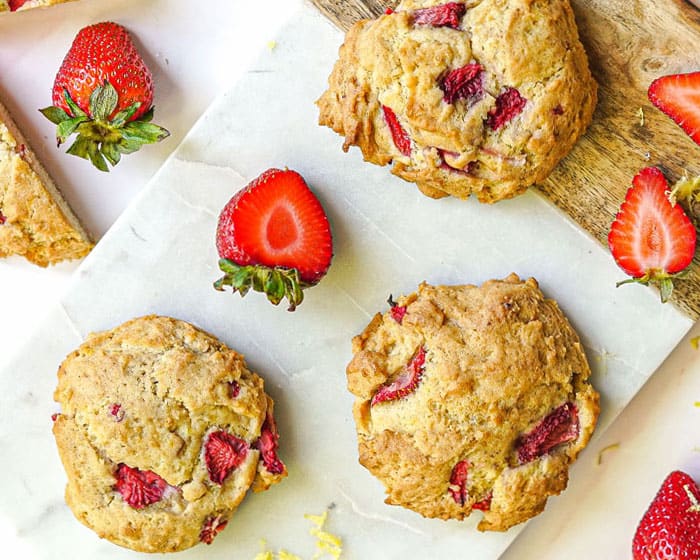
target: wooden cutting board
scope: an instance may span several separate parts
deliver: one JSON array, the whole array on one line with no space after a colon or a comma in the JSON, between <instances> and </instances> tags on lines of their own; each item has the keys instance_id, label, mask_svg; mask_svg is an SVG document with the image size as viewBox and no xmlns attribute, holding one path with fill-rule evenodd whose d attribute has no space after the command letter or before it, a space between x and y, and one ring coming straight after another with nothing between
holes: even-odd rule
<instances>
[{"instance_id":1,"label":"wooden cutting board","mask_svg":"<svg viewBox=\"0 0 700 560\"><path fill-rule=\"evenodd\" d=\"M587 231L607 247L608 230L634 174L647 165L655 165L663 169L669 181L674 182L685 173L692 176L700 174L700 148L674 123L647 100L646 91L652 80L661 75L700 70L700 11L684 0L571 0L576 16L582 41L586 48L593 73L599 84L599 100L593 122L585 136L539 188L547 197ZM360 19L376 17L398 2L391 0L312 0L313 4L341 29L346 30ZM696 255L687 278L677 282L672 301L694 321L700 317L700 262Z\"/></svg>"}]
</instances>

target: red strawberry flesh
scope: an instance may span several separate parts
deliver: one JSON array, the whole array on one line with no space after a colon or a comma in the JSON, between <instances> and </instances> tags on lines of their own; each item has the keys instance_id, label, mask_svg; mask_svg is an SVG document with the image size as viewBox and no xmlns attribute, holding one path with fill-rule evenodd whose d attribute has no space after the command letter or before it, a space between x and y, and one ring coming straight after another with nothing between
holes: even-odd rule
<instances>
[{"instance_id":1,"label":"red strawberry flesh","mask_svg":"<svg viewBox=\"0 0 700 560\"><path fill-rule=\"evenodd\" d=\"M84 28L79 31L57 74L53 87L52 99L53 105L62 109L70 115L74 116L64 98L64 88L84 112L90 115L90 96L95 88L109 81L119 93L118 104L109 117L111 119L119 112L138 102L140 106L129 120L137 120L153 106L153 82L151 73L141 58L125 28L113 22L102 22Z\"/></svg>"},{"instance_id":2,"label":"red strawberry flesh","mask_svg":"<svg viewBox=\"0 0 700 560\"><path fill-rule=\"evenodd\" d=\"M676 122L696 143L700 145L700 70L691 73L663 76L653 81L648 90L648 96L652 103Z\"/></svg>"},{"instance_id":3,"label":"red strawberry flesh","mask_svg":"<svg viewBox=\"0 0 700 560\"><path fill-rule=\"evenodd\" d=\"M279 458L277 454L279 439L279 435L274 418L268 411L267 415L261 430L261 435L258 444L261 454L263 464L267 471L273 474L281 474L285 471L285 466Z\"/></svg>"},{"instance_id":4,"label":"red strawberry flesh","mask_svg":"<svg viewBox=\"0 0 700 560\"><path fill-rule=\"evenodd\" d=\"M205 460L210 478L214 483L221 485L229 474L243 463L247 455L249 446L245 441L225 431L217 431L211 433L208 437L205 446Z\"/></svg>"},{"instance_id":5,"label":"red strawberry flesh","mask_svg":"<svg viewBox=\"0 0 700 560\"><path fill-rule=\"evenodd\" d=\"M221 518L221 516L215 516L207 519L199 535L200 541L208 545L212 544L215 538L227 525L228 521Z\"/></svg>"},{"instance_id":6,"label":"red strawberry flesh","mask_svg":"<svg viewBox=\"0 0 700 560\"><path fill-rule=\"evenodd\" d=\"M14 12L15 11L22 7L28 0L9 0L8 4L9 4L10 11Z\"/></svg>"},{"instance_id":7,"label":"red strawberry flesh","mask_svg":"<svg viewBox=\"0 0 700 560\"><path fill-rule=\"evenodd\" d=\"M661 171L655 167L647 167L636 175L612 226L608 238L609 247L618 265L628 274L635 278L640 278L651 272L657 271L672 274L682 271L691 263L695 252L696 236L695 229L680 205L671 205L667 195L668 185Z\"/></svg>"},{"instance_id":8,"label":"red strawberry flesh","mask_svg":"<svg viewBox=\"0 0 700 560\"><path fill-rule=\"evenodd\" d=\"M445 102L452 104L463 98L470 104L482 98L483 94L483 87L482 83L483 67L479 64L471 63L459 68L450 71L440 80L440 87L444 94L443 98Z\"/></svg>"},{"instance_id":9,"label":"red strawberry flesh","mask_svg":"<svg viewBox=\"0 0 700 560\"><path fill-rule=\"evenodd\" d=\"M259 265L297 269L301 280L310 285L317 283L327 273L332 257L332 240L329 223L321 204L297 172L289 170L270 169L236 194L222 210L219 220L216 239L217 248L221 258L230 260L239 265Z\"/></svg>"},{"instance_id":10,"label":"red strawberry flesh","mask_svg":"<svg viewBox=\"0 0 700 560\"><path fill-rule=\"evenodd\" d=\"M490 110L487 117L486 124L495 131L500 129L514 118L521 113L528 101L521 96L517 89L508 86L496 99L496 106Z\"/></svg>"},{"instance_id":11,"label":"red strawberry flesh","mask_svg":"<svg viewBox=\"0 0 700 560\"><path fill-rule=\"evenodd\" d=\"M371 405L375 405L387 401L391 401L400 399L412 393L418 386L421 380L423 374L426 357L426 350L421 346L397 378L392 383L382 386L375 394L371 400Z\"/></svg>"},{"instance_id":12,"label":"red strawberry flesh","mask_svg":"<svg viewBox=\"0 0 700 560\"><path fill-rule=\"evenodd\" d=\"M461 18L466 12L466 7L464 3L452 2L431 7L417 9L413 11L413 23L416 25L429 25L435 27L449 27L455 29L459 28Z\"/></svg>"},{"instance_id":13,"label":"red strawberry flesh","mask_svg":"<svg viewBox=\"0 0 700 560\"><path fill-rule=\"evenodd\" d=\"M168 485L166 481L155 473L149 470L140 470L121 463L118 466L115 476L117 480L114 489L121 494L125 502L134 509L142 509L149 505L160 501Z\"/></svg>"},{"instance_id":14,"label":"red strawberry flesh","mask_svg":"<svg viewBox=\"0 0 700 560\"><path fill-rule=\"evenodd\" d=\"M477 502L472 505L472 509L483 511L489 511L491 507L492 497L492 493L489 493L484 499Z\"/></svg>"},{"instance_id":15,"label":"red strawberry flesh","mask_svg":"<svg viewBox=\"0 0 700 560\"><path fill-rule=\"evenodd\" d=\"M519 438L517 451L519 462L523 464L530 462L548 453L557 446L574 440L578 438L580 428L577 409L573 403L567 402L556 409L548 415L528 433L523 435Z\"/></svg>"},{"instance_id":16,"label":"red strawberry flesh","mask_svg":"<svg viewBox=\"0 0 700 560\"><path fill-rule=\"evenodd\" d=\"M469 463L465 460L464 460L457 463L453 468L449 482L449 492L454 500L458 505L463 506L466 502L468 497L467 482Z\"/></svg>"},{"instance_id":17,"label":"red strawberry flesh","mask_svg":"<svg viewBox=\"0 0 700 560\"><path fill-rule=\"evenodd\" d=\"M391 316L397 323L401 324L405 315L407 311L406 306L394 305L396 306L391 307L390 312Z\"/></svg>"},{"instance_id":18,"label":"red strawberry flesh","mask_svg":"<svg viewBox=\"0 0 700 560\"><path fill-rule=\"evenodd\" d=\"M386 106L382 106L385 122L386 122L391 134L393 142L400 153L407 157L411 155L411 139L398 120L397 116L392 109Z\"/></svg>"},{"instance_id":19,"label":"red strawberry flesh","mask_svg":"<svg viewBox=\"0 0 700 560\"><path fill-rule=\"evenodd\" d=\"M239 396L241 388L240 389L240 385L237 381L233 380L235 381L228 382L229 388L229 394L231 398L236 398Z\"/></svg>"},{"instance_id":20,"label":"red strawberry flesh","mask_svg":"<svg viewBox=\"0 0 700 560\"><path fill-rule=\"evenodd\" d=\"M632 547L634 560L666 560L681 559L694 560L700 558L700 488L689 475L681 471L674 471L668 475L640 522L635 534Z\"/></svg>"}]
</instances>

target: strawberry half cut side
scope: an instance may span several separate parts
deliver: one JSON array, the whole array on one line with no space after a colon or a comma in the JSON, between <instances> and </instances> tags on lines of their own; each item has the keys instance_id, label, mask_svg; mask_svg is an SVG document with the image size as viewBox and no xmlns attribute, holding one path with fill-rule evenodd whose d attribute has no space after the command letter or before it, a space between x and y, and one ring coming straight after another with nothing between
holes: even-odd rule
<instances>
[{"instance_id":1,"label":"strawberry half cut side","mask_svg":"<svg viewBox=\"0 0 700 560\"><path fill-rule=\"evenodd\" d=\"M668 184L661 171L655 167L646 167L633 178L633 186L629 189L608 235L608 244L616 263L632 278L618 283L618 286L634 282L646 285L652 284L659 288L662 302L667 302L673 291L673 281L688 267L694 257L696 245L696 232L692 223L679 204L673 205L668 198Z\"/></svg>"},{"instance_id":2,"label":"strawberry half cut side","mask_svg":"<svg viewBox=\"0 0 700 560\"><path fill-rule=\"evenodd\" d=\"M557 446L574 440L578 438L580 427L577 409L573 403L567 402L556 409L548 415L528 433L521 436L517 444L518 461L522 464L530 462L548 453Z\"/></svg>"},{"instance_id":3,"label":"strawberry half cut side","mask_svg":"<svg viewBox=\"0 0 700 560\"><path fill-rule=\"evenodd\" d=\"M135 509L142 509L149 505L157 502L161 500L168 485L166 481L155 473L149 470L140 470L122 463L118 465L115 475L117 481L114 488L122 497L127 504Z\"/></svg>"},{"instance_id":4,"label":"strawberry half cut side","mask_svg":"<svg viewBox=\"0 0 700 560\"><path fill-rule=\"evenodd\" d=\"M696 143L700 145L700 71L688 73L664 76L653 81L648 90L648 97L653 104L677 123Z\"/></svg>"},{"instance_id":5,"label":"strawberry half cut side","mask_svg":"<svg viewBox=\"0 0 700 560\"><path fill-rule=\"evenodd\" d=\"M153 117L153 82L151 73L136 49L126 29L115 22L102 22L82 28L76 36L54 80L52 96L52 105L39 111L56 126L56 136L58 147L74 134L78 136L66 153L90 160L100 171L109 171L109 165L118 165L122 155L135 152L144 145L157 142L169 136L168 130L150 122Z\"/></svg>"},{"instance_id":6,"label":"strawberry half cut side","mask_svg":"<svg viewBox=\"0 0 700 560\"><path fill-rule=\"evenodd\" d=\"M681 559L694 560L700 558L700 488L688 474L681 471L674 471L668 475L640 522L635 533L632 546L633 560L658 560Z\"/></svg>"},{"instance_id":7,"label":"strawberry half cut side","mask_svg":"<svg viewBox=\"0 0 700 560\"><path fill-rule=\"evenodd\" d=\"M382 386L375 394L371 400L371 405L373 406L385 401L391 401L400 399L414 392L420 383L424 369L426 357L426 350L422 345L409 362L403 369L401 373L392 383Z\"/></svg>"}]
</instances>

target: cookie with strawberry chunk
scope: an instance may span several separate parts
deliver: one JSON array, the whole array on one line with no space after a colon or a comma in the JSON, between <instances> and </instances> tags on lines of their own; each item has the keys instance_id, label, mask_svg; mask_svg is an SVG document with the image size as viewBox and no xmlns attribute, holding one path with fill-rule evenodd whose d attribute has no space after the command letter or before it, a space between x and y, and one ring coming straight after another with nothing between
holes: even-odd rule
<instances>
[{"instance_id":1,"label":"cookie with strawberry chunk","mask_svg":"<svg viewBox=\"0 0 700 560\"><path fill-rule=\"evenodd\" d=\"M33 8L50 6L74 0L0 0L0 13L5 12L13 12L25 10Z\"/></svg>"},{"instance_id":2,"label":"cookie with strawberry chunk","mask_svg":"<svg viewBox=\"0 0 700 560\"><path fill-rule=\"evenodd\" d=\"M130 321L110 331L93 334L60 365L55 399L62 405L53 427L59 453L67 474L66 501L78 520L113 543L142 552L167 552L183 550L202 542L209 544L223 530L250 488L263 491L287 476L286 468L278 454L279 437L273 415L274 402L264 391L264 381L246 367L243 357L210 335L185 322L165 317L147 316Z\"/></svg>"},{"instance_id":3,"label":"cookie with strawberry chunk","mask_svg":"<svg viewBox=\"0 0 700 560\"><path fill-rule=\"evenodd\" d=\"M423 193L434 198L451 195L465 199L474 193L481 202L493 202L520 194L528 187L544 180L583 134L591 120L596 102L597 86L590 73L569 0L556 0L549 2L478 0L450 2L431 0L406 0L375 20L360 21L348 32L329 80L329 87L317 102L320 110L319 123L331 128L345 138L343 150L358 145L366 161L380 165L392 165L392 173L417 185Z\"/></svg>"},{"instance_id":4,"label":"cookie with strawberry chunk","mask_svg":"<svg viewBox=\"0 0 700 560\"><path fill-rule=\"evenodd\" d=\"M545 298L534 279L522 281L514 274L505 279L487 281L481 286L433 286L423 283L415 294L400 297L386 313L376 315L364 331L353 340L353 357L347 368L348 389L356 396L353 411L357 429L360 462L386 486L386 503L403 506L430 518L465 519L476 509L484 514L477 528L502 532L542 512L549 497L565 490L569 467L587 443L595 427L599 411L599 395L589 382L590 370L578 337L554 300Z\"/></svg>"}]
</instances>

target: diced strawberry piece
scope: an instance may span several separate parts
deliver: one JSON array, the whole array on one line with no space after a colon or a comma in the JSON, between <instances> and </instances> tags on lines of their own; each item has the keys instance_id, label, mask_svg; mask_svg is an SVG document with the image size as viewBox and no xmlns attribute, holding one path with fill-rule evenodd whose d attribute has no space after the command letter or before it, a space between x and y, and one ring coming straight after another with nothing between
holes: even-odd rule
<instances>
[{"instance_id":1,"label":"diced strawberry piece","mask_svg":"<svg viewBox=\"0 0 700 560\"><path fill-rule=\"evenodd\" d=\"M674 471L664 481L660 489L639 524L634 537L632 547L634 560L694 560L700 558L700 488L689 475L681 471Z\"/></svg>"},{"instance_id":2,"label":"diced strawberry piece","mask_svg":"<svg viewBox=\"0 0 700 560\"><path fill-rule=\"evenodd\" d=\"M155 473L149 470L140 470L122 463L118 465L115 475L117 481L115 485L115 490L121 494L125 502L134 509L142 509L149 505L160 501L168 485L166 481Z\"/></svg>"},{"instance_id":3,"label":"diced strawberry piece","mask_svg":"<svg viewBox=\"0 0 700 560\"><path fill-rule=\"evenodd\" d=\"M279 435L274 417L268 412L261 430L261 436L256 445L260 449L262 461L267 471L273 474L281 474L285 471L285 467L283 463L279 458L277 452L279 440Z\"/></svg>"},{"instance_id":4,"label":"diced strawberry piece","mask_svg":"<svg viewBox=\"0 0 700 560\"><path fill-rule=\"evenodd\" d=\"M8 2L10 10L11 11L13 12L17 10L23 6L28 0L9 0Z\"/></svg>"},{"instance_id":5,"label":"diced strawberry piece","mask_svg":"<svg viewBox=\"0 0 700 560\"><path fill-rule=\"evenodd\" d=\"M4 225L5 224L7 219L5 215L0 211L0 225Z\"/></svg>"},{"instance_id":6,"label":"diced strawberry piece","mask_svg":"<svg viewBox=\"0 0 700 560\"><path fill-rule=\"evenodd\" d=\"M493 496L491 492L483 499L477 502L472 505L472 509L476 510L485 511L489 511L491 507L492 498Z\"/></svg>"},{"instance_id":7,"label":"diced strawberry piece","mask_svg":"<svg viewBox=\"0 0 700 560\"><path fill-rule=\"evenodd\" d=\"M413 357L404 368L402 373L390 384L382 386L373 397L371 401L371 405L375 405L385 401L391 401L400 399L412 393L418 386L421 380L423 374L426 357L426 353L425 348L421 346Z\"/></svg>"},{"instance_id":8,"label":"diced strawberry piece","mask_svg":"<svg viewBox=\"0 0 700 560\"><path fill-rule=\"evenodd\" d=\"M398 120L397 116L392 109L386 106L382 106L384 117L391 134L393 142L401 154L407 157L411 155L411 139Z\"/></svg>"},{"instance_id":9,"label":"diced strawberry piece","mask_svg":"<svg viewBox=\"0 0 700 560\"><path fill-rule=\"evenodd\" d=\"M486 121L487 126L494 130L498 130L519 114L521 113L528 101L521 96L517 89L508 86L496 99L496 106L489 111Z\"/></svg>"},{"instance_id":10,"label":"diced strawberry piece","mask_svg":"<svg viewBox=\"0 0 700 560\"><path fill-rule=\"evenodd\" d=\"M387 15L390 15L394 13L394 10L392 8L388 7L388 9L387 7L384 13Z\"/></svg>"},{"instance_id":11,"label":"diced strawberry piece","mask_svg":"<svg viewBox=\"0 0 700 560\"><path fill-rule=\"evenodd\" d=\"M466 502L468 498L467 482L469 462L464 460L457 463L453 468L449 482L449 486L448 489L453 499L458 505L463 506Z\"/></svg>"},{"instance_id":12,"label":"diced strawberry piece","mask_svg":"<svg viewBox=\"0 0 700 560\"><path fill-rule=\"evenodd\" d=\"M518 442L518 458L520 463L524 464L534 460L548 453L557 446L574 440L578 437L580 427L577 409L573 403L567 402L556 409L546 417L528 433L521 436Z\"/></svg>"},{"instance_id":13,"label":"diced strawberry piece","mask_svg":"<svg viewBox=\"0 0 700 560\"><path fill-rule=\"evenodd\" d=\"M241 387L240 389L240 385L237 381L233 380L235 381L228 382L229 388L229 394L232 399L234 399L238 397L240 393Z\"/></svg>"},{"instance_id":14,"label":"diced strawberry piece","mask_svg":"<svg viewBox=\"0 0 700 560\"><path fill-rule=\"evenodd\" d=\"M466 12L466 7L464 3L456 2L450 2L445 4L431 7L416 9L413 13L413 23L416 25L429 25L435 27L449 27L454 29L458 29L460 25L460 21Z\"/></svg>"},{"instance_id":15,"label":"diced strawberry piece","mask_svg":"<svg viewBox=\"0 0 700 560\"><path fill-rule=\"evenodd\" d=\"M60 415L60 413L53 413L51 416L51 418L52 422L56 422L58 418Z\"/></svg>"},{"instance_id":16,"label":"diced strawberry piece","mask_svg":"<svg viewBox=\"0 0 700 560\"><path fill-rule=\"evenodd\" d=\"M663 76L653 81L648 90L648 96L652 103L676 122L696 143L700 144L700 70L691 73Z\"/></svg>"},{"instance_id":17,"label":"diced strawberry piece","mask_svg":"<svg viewBox=\"0 0 700 560\"><path fill-rule=\"evenodd\" d=\"M215 516L207 519L199 535L200 541L208 545L212 544L216 536L227 526L228 520L223 519L222 516Z\"/></svg>"},{"instance_id":18,"label":"diced strawberry piece","mask_svg":"<svg viewBox=\"0 0 700 560\"><path fill-rule=\"evenodd\" d=\"M458 153L436 148L441 159L440 168L451 172L463 175L471 175L479 163L476 161L471 161L463 168L455 167L448 162L449 159L454 159L460 156Z\"/></svg>"},{"instance_id":19,"label":"diced strawberry piece","mask_svg":"<svg viewBox=\"0 0 700 560\"><path fill-rule=\"evenodd\" d=\"M459 100L464 99L470 104L475 102L482 98L483 94L483 86L482 82L483 68L480 64L475 63L471 63L459 68L449 71L441 80L439 85L444 94L443 98L446 103L453 104Z\"/></svg>"},{"instance_id":20,"label":"diced strawberry piece","mask_svg":"<svg viewBox=\"0 0 700 560\"><path fill-rule=\"evenodd\" d=\"M121 422L125 415L124 409L123 411L121 404L115 403L110 408L110 414L114 417L117 422Z\"/></svg>"},{"instance_id":21,"label":"diced strawberry piece","mask_svg":"<svg viewBox=\"0 0 700 560\"><path fill-rule=\"evenodd\" d=\"M695 253L696 241L696 230L680 204L672 205L667 195L668 185L661 171L655 167L646 167L633 178L633 187L629 189L608 235L608 242L612 255L619 266L628 274L641 283L646 284L651 283L660 285L662 301L669 299L672 289L672 275L684 270L691 262Z\"/></svg>"},{"instance_id":22,"label":"diced strawberry piece","mask_svg":"<svg viewBox=\"0 0 700 560\"><path fill-rule=\"evenodd\" d=\"M210 478L214 483L221 485L229 474L243 463L247 455L249 447L245 441L225 431L217 431L211 433L208 437L205 446L205 460Z\"/></svg>"},{"instance_id":23,"label":"diced strawberry piece","mask_svg":"<svg viewBox=\"0 0 700 560\"><path fill-rule=\"evenodd\" d=\"M390 308L390 312L391 316L397 323L401 324L405 315L407 311L406 306L400 306L396 305Z\"/></svg>"}]
</instances>

